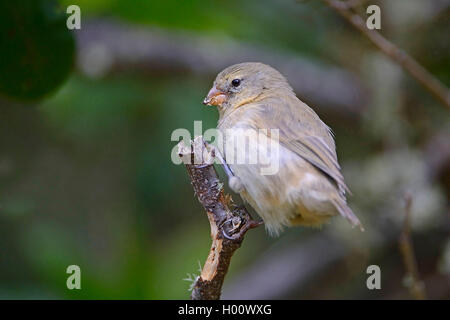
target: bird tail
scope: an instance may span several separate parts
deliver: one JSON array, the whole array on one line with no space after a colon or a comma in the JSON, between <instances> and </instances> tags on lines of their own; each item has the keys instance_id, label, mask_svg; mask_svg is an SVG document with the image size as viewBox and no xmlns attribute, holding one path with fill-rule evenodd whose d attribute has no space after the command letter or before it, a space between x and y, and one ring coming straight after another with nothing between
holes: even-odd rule
<instances>
[{"instance_id":1,"label":"bird tail","mask_svg":"<svg viewBox=\"0 0 450 320\"><path fill-rule=\"evenodd\" d=\"M351 223L352 227L358 226L362 232L363 231L365 230L363 226L358 218L353 212L350 207L346 204L344 200L340 199L338 200L334 200L333 198L332 202L342 217L346 218L350 223Z\"/></svg>"}]
</instances>

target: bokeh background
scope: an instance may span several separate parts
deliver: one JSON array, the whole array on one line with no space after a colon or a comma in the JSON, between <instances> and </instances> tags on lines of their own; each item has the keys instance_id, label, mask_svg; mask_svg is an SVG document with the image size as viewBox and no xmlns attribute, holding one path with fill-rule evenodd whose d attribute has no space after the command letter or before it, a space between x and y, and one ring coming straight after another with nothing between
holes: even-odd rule
<instances>
[{"instance_id":1,"label":"bokeh background","mask_svg":"<svg viewBox=\"0 0 450 320\"><path fill-rule=\"evenodd\" d=\"M183 299L189 297L189 279L196 276L210 249L209 223L194 194L184 166L171 163L171 153L176 143L170 139L172 131L181 127L193 132L193 120L203 120L203 130L216 126L217 112L200 104L218 72L230 64L246 61L260 61L270 64L285 74L299 97L311 105L336 134L338 153L348 185L353 192L348 202L366 227L364 234L339 217L321 229L291 228L277 238L270 238L261 227L248 233L242 247L235 254L224 287L223 298L302 299L410 299L411 277L407 276L398 241L405 216L405 195L411 196L411 232L418 268L429 299L450 299L450 115L448 109L321 1L267 0L188 1L68 0L58 1L36 0L6 1L0 3L0 299ZM445 0L385 0L369 2L382 8L382 34L408 52L443 83L450 86L450 2ZM72 3L81 7L81 29L69 32L66 27L66 7ZM366 289L366 268L374 263L382 269L381 291ZM81 290L66 289L66 267L73 264L81 266ZM355 9L365 17L366 0Z\"/></svg>"}]
</instances>

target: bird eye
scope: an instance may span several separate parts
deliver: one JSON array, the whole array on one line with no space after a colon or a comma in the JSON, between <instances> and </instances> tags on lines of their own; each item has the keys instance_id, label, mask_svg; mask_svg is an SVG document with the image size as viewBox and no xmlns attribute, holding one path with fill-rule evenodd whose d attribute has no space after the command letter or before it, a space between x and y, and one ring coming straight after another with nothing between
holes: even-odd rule
<instances>
[{"instance_id":1,"label":"bird eye","mask_svg":"<svg viewBox=\"0 0 450 320\"><path fill-rule=\"evenodd\" d=\"M231 80L233 81L231 82L234 87L238 87L240 85L241 81L240 79L233 79L235 80Z\"/></svg>"}]
</instances>

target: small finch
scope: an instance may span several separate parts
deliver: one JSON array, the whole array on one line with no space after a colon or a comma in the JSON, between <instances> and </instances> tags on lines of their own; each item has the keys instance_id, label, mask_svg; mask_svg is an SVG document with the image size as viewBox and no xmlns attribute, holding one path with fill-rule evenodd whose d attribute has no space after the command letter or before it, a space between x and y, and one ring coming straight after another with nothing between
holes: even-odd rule
<instances>
[{"instance_id":1,"label":"small finch","mask_svg":"<svg viewBox=\"0 0 450 320\"><path fill-rule=\"evenodd\" d=\"M363 230L361 223L347 204L345 194L348 189L344 181L337 158L335 144L331 130L308 105L298 99L285 78L276 69L261 63L241 63L229 67L218 74L210 91L205 99L204 104L218 107L219 119L217 128L223 135L224 143L221 152L228 168L229 185L235 192L239 192L243 199L250 204L261 217L270 234L277 234L286 226L319 226L328 221L332 216L340 215L347 219L353 226L358 226ZM264 175L261 170L264 166L261 162L251 163L237 163L228 158L230 154L239 154L246 150L265 154L268 148L259 136L249 138L249 146L243 146L235 143L237 136L242 135L243 130L253 130L264 135L271 145L275 144L277 152L268 155L269 161L277 161L276 171Z\"/></svg>"}]
</instances>

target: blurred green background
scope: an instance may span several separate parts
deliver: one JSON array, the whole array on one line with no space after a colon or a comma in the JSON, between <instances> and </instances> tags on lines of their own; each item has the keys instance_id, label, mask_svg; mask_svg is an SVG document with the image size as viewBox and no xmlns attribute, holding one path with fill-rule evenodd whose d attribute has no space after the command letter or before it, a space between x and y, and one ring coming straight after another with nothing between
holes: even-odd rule
<instances>
[{"instance_id":1,"label":"blurred green background","mask_svg":"<svg viewBox=\"0 0 450 320\"><path fill-rule=\"evenodd\" d=\"M183 299L189 297L190 275L197 275L208 253L210 244L208 220L194 195L184 166L172 164L170 156L175 144L169 137L177 127L193 131L193 121L203 120L203 131L216 126L217 112L200 104L218 72L230 64L257 60L270 64L285 74L300 98L309 103L336 134L338 153L347 182L354 195L348 201L365 226L365 234L350 228L346 221L337 218L321 229L290 228L277 238L270 238L261 227L250 232L233 259L224 287L224 298L299 299L410 299L407 274L397 245L404 217L404 194L412 195L412 234L420 273L429 298L450 299L450 114L446 108L320 1L268 0L235 1L69 0L58 1L36 0L10 1L0 0L0 299ZM407 51L448 87L450 83L450 1L382 0L373 2L382 8L382 34ZM366 267L374 263L382 268L382 290L368 290ZM81 9L81 30L66 30L66 7L76 3ZM66 267L73 264L81 266L81 290L66 289ZM366 1L354 9L365 16Z\"/></svg>"}]
</instances>

